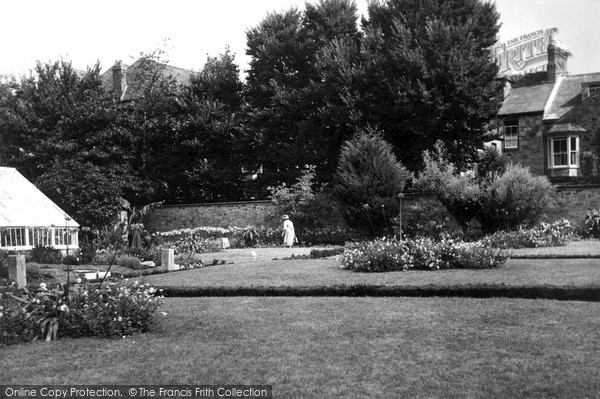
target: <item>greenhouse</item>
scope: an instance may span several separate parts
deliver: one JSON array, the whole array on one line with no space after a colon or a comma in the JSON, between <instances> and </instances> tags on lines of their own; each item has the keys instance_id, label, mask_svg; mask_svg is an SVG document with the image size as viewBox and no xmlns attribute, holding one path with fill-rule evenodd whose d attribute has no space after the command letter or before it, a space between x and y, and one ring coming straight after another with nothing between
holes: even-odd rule
<instances>
[{"instance_id":1,"label":"greenhouse","mask_svg":"<svg viewBox=\"0 0 600 399\"><path fill-rule=\"evenodd\" d=\"M78 234L79 224L68 215L15 169L7 167L0 167L0 250L29 250L37 246L43 246L52 247L63 251L74 250L78 249Z\"/></svg>"}]
</instances>

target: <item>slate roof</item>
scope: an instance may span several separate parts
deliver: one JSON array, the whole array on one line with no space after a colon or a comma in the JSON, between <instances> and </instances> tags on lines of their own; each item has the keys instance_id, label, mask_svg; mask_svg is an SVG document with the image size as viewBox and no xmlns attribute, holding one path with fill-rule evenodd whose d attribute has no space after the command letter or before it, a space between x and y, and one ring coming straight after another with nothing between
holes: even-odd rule
<instances>
[{"instance_id":1,"label":"slate roof","mask_svg":"<svg viewBox=\"0 0 600 399\"><path fill-rule=\"evenodd\" d=\"M153 60L143 59L138 59L130 66L123 64L122 67L125 74L126 84L125 92L122 96L122 100L126 101L134 99L141 95L141 87L140 82L145 79L141 78L143 71L158 71L159 75L164 78L169 77L173 77L178 85L183 85L189 83L190 78L193 73L192 71L157 62ZM103 73L101 77L105 90L109 92L113 91L113 66Z\"/></svg>"},{"instance_id":2,"label":"slate roof","mask_svg":"<svg viewBox=\"0 0 600 399\"><path fill-rule=\"evenodd\" d=\"M505 96L503 104L498 114L502 116L527 113L543 113L544 119L549 120L559 119L574 108L582 103L582 83L600 82L600 73L595 73L576 75L563 75L557 78L556 82L548 82L546 78L546 71L526 76L514 83Z\"/></svg>"},{"instance_id":3,"label":"slate roof","mask_svg":"<svg viewBox=\"0 0 600 399\"><path fill-rule=\"evenodd\" d=\"M66 213L46 196L14 168L4 167L0 167L0 227L37 227L54 225L58 227L66 227L65 217ZM69 222L69 227L79 227L78 223L71 219Z\"/></svg>"},{"instance_id":4,"label":"slate roof","mask_svg":"<svg viewBox=\"0 0 600 399\"><path fill-rule=\"evenodd\" d=\"M549 129L547 133L549 134L554 133L559 133L580 132L585 132L587 131L583 128L573 123L562 123L558 124L555 124Z\"/></svg>"},{"instance_id":5,"label":"slate roof","mask_svg":"<svg viewBox=\"0 0 600 399\"><path fill-rule=\"evenodd\" d=\"M600 73L589 73L591 74L571 75L564 76L557 82L558 86L556 93L552 100L548 105L547 114L545 115L545 119L550 118L560 118L577 106L582 104L582 83L600 82Z\"/></svg>"},{"instance_id":6,"label":"slate roof","mask_svg":"<svg viewBox=\"0 0 600 399\"><path fill-rule=\"evenodd\" d=\"M532 74L526 75L518 81L514 82L506 95L502 106L498 113L500 116L505 115L540 112L543 112L554 87L554 83L547 81L547 72L541 72Z\"/></svg>"}]
</instances>

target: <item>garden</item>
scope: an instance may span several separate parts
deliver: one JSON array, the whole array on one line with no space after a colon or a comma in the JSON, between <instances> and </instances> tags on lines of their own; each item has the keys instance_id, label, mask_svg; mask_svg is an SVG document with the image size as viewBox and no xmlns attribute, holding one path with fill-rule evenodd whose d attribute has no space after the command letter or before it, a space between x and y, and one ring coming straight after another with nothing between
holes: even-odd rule
<instances>
[{"instance_id":1,"label":"garden","mask_svg":"<svg viewBox=\"0 0 600 399\"><path fill-rule=\"evenodd\" d=\"M524 170L510 166L494 176L487 172L485 179L460 174L439 155L429 154L423 174L410 177L400 168L394 169L400 185L385 186L375 175L368 180L374 195L349 201L350 194L365 191L339 184L332 192L315 188L314 171L309 167L295 185L271 188L278 214L290 214L302 239L298 247L281 247L281 229L274 224L240 227L201 226L164 232L147 232L140 219L152 206L141 208L120 224L100 229L81 228L79 253L66 254L40 246L26 254L28 285L25 289L5 281L0 287L0 344L6 363L0 374L6 383L38 383L193 384L272 384L276 396L330 397L443 396L544 397L593 396L598 392L599 348L595 338L600 311L600 246L598 242L600 212L588 211L575 226L566 220L543 221L547 191L552 189ZM401 216L397 194L410 178L412 186L423 190L439 187L435 194L456 223L424 204ZM165 249L174 251L176 268L166 268L160 255ZM330 223L333 213L347 222L344 228ZM87 280L80 270L95 270L103 273ZM377 136L361 137L363 146L378 140ZM339 201L324 201L326 195L338 196ZM73 372L72 364L87 365ZM364 176L376 169L357 171ZM3 253L0 261L5 264L8 253Z\"/></svg>"}]
</instances>

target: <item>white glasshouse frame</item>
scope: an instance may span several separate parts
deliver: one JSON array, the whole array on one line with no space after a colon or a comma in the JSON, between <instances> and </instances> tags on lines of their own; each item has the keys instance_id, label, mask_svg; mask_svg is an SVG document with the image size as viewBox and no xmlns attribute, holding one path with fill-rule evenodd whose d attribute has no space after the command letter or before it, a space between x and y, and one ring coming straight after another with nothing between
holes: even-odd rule
<instances>
[{"instance_id":1,"label":"white glasshouse frame","mask_svg":"<svg viewBox=\"0 0 600 399\"><path fill-rule=\"evenodd\" d=\"M78 248L78 228L68 227L28 227L0 227L0 250L28 250L32 249L36 246L46 246L62 250L69 248L74 249Z\"/></svg>"}]
</instances>

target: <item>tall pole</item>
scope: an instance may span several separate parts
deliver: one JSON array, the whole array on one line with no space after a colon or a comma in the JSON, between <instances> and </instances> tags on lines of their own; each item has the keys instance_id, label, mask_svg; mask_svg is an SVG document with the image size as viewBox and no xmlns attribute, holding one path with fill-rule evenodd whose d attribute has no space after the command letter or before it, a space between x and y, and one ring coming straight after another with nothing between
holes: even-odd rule
<instances>
[{"instance_id":1,"label":"tall pole","mask_svg":"<svg viewBox=\"0 0 600 399\"><path fill-rule=\"evenodd\" d=\"M398 194L399 206L399 237L401 243L402 241L402 199L404 196L403 192Z\"/></svg>"},{"instance_id":2,"label":"tall pole","mask_svg":"<svg viewBox=\"0 0 600 399\"><path fill-rule=\"evenodd\" d=\"M66 232L65 236L66 244L66 252L67 274L67 280L65 292L65 296L68 296L69 291L70 279L70 269L69 248L70 233L69 226L69 221L72 219L67 215L65 213L65 220Z\"/></svg>"}]
</instances>

